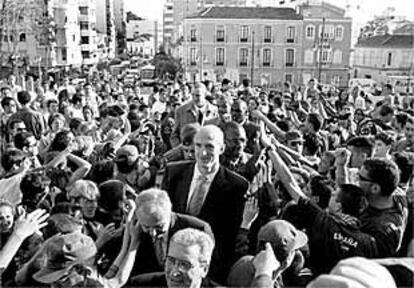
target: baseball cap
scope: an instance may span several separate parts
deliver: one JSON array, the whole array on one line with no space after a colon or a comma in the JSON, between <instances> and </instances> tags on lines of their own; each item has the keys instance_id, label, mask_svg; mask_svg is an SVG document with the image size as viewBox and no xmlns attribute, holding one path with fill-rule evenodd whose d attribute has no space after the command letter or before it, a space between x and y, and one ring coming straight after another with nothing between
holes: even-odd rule
<instances>
[{"instance_id":1,"label":"baseball cap","mask_svg":"<svg viewBox=\"0 0 414 288\"><path fill-rule=\"evenodd\" d=\"M269 222L261 228L258 234L258 244L269 242L271 244L274 251L277 259L282 262L286 259L290 252L298 249L306 245L308 241L308 238L306 234L296 229L292 224L287 221L283 220L274 220Z\"/></svg>"},{"instance_id":2,"label":"baseball cap","mask_svg":"<svg viewBox=\"0 0 414 288\"><path fill-rule=\"evenodd\" d=\"M115 162L127 162L129 166L133 164L138 160L139 156L138 150L135 146L131 145L125 145L118 149L116 153Z\"/></svg>"},{"instance_id":3,"label":"baseball cap","mask_svg":"<svg viewBox=\"0 0 414 288\"><path fill-rule=\"evenodd\" d=\"M95 243L90 237L85 235L80 232L75 232L63 235L57 235L51 238L47 243L45 249L47 257L47 263L42 269L33 275L33 278L40 283L50 284L59 280L67 274L74 265L86 263L96 256L97 250Z\"/></svg>"},{"instance_id":4,"label":"baseball cap","mask_svg":"<svg viewBox=\"0 0 414 288\"><path fill-rule=\"evenodd\" d=\"M397 287L393 278L386 268L375 262L361 257L353 257L340 261L333 269L330 274L321 275L308 285L307 288L392 288Z\"/></svg>"}]
</instances>

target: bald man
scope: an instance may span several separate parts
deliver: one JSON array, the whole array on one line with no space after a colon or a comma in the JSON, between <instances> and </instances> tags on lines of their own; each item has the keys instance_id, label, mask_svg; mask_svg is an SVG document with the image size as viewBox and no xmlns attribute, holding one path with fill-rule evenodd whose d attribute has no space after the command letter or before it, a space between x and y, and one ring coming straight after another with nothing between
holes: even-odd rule
<instances>
[{"instance_id":1,"label":"bald man","mask_svg":"<svg viewBox=\"0 0 414 288\"><path fill-rule=\"evenodd\" d=\"M169 193L173 206L173 211L193 215L209 223L213 231L216 241L216 248L210 270L211 276L213 280L223 283L229 271L230 267L235 262L234 254L236 239L241 223L245 200L244 196L248 188L248 182L241 176L220 165L219 160L225 149L223 132L217 126L208 125L201 128L195 137L195 162L188 162L172 163L167 166L163 183L163 189Z\"/></svg>"}]
</instances>

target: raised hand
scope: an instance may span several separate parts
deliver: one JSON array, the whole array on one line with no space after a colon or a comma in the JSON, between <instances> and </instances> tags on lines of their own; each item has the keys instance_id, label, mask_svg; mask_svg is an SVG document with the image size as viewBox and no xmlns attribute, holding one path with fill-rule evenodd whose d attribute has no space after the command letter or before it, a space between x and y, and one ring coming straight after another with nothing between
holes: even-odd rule
<instances>
[{"instance_id":1,"label":"raised hand","mask_svg":"<svg viewBox=\"0 0 414 288\"><path fill-rule=\"evenodd\" d=\"M253 260L253 265L255 269L255 276L264 275L266 275L270 277L273 277L273 273L279 269L280 268L280 264L278 260L276 258L272 247L270 243L266 242L265 250L263 250L258 253Z\"/></svg>"},{"instance_id":2,"label":"raised hand","mask_svg":"<svg viewBox=\"0 0 414 288\"><path fill-rule=\"evenodd\" d=\"M14 227L14 232L19 238L23 240L27 238L47 225L47 219L49 215L45 210L41 209L37 209L29 214L27 214L23 211L22 215L16 220Z\"/></svg>"},{"instance_id":3,"label":"raised hand","mask_svg":"<svg viewBox=\"0 0 414 288\"><path fill-rule=\"evenodd\" d=\"M246 200L245 205L243 213L243 218L241 228L249 230L251 226L258 216L259 212L259 208L258 201L257 197L249 197L247 201Z\"/></svg>"}]
</instances>

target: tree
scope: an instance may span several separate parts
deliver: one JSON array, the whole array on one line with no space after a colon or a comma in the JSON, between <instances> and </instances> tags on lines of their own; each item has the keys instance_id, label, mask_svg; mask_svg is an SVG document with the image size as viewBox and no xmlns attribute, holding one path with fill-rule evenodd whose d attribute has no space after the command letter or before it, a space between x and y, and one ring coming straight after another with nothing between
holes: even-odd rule
<instances>
[{"instance_id":1,"label":"tree","mask_svg":"<svg viewBox=\"0 0 414 288\"><path fill-rule=\"evenodd\" d=\"M4 59L7 58L15 70L17 67L17 62L20 56L19 53L19 43L26 39L26 36L30 34L38 35L42 33L41 27L43 27L44 9L47 4L46 0L3 0L3 4L0 13L0 51L3 52L3 45L5 41L7 45L7 52L1 54L0 60L2 65Z\"/></svg>"},{"instance_id":2,"label":"tree","mask_svg":"<svg viewBox=\"0 0 414 288\"><path fill-rule=\"evenodd\" d=\"M161 53L156 54L153 60L153 64L154 62L156 76L161 79L174 79L177 77L178 73L182 72L182 66L179 60L175 58L170 55L168 55L164 52L159 52Z\"/></svg>"}]
</instances>

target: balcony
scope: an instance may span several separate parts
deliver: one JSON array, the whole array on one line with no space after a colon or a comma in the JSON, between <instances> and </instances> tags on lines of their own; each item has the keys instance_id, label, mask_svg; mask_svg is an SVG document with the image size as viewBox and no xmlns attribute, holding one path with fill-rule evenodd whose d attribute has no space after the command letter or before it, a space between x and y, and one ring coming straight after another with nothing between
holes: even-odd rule
<instances>
[{"instance_id":1,"label":"balcony","mask_svg":"<svg viewBox=\"0 0 414 288\"><path fill-rule=\"evenodd\" d=\"M264 43L271 43L272 41L272 39L270 38L265 38L264 41Z\"/></svg>"},{"instance_id":2,"label":"balcony","mask_svg":"<svg viewBox=\"0 0 414 288\"><path fill-rule=\"evenodd\" d=\"M190 42L197 42L197 38L195 37L190 37Z\"/></svg>"},{"instance_id":3,"label":"balcony","mask_svg":"<svg viewBox=\"0 0 414 288\"><path fill-rule=\"evenodd\" d=\"M287 38L286 41L288 43L295 43L295 39L293 38Z\"/></svg>"},{"instance_id":4,"label":"balcony","mask_svg":"<svg viewBox=\"0 0 414 288\"><path fill-rule=\"evenodd\" d=\"M248 42L248 38L240 38L240 42L244 43Z\"/></svg>"},{"instance_id":5,"label":"balcony","mask_svg":"<svg viewBox=\"0 0 414 288\"><path fill-rule=\"evenodd\" d=\"M263 67L270 67L270 62L263 62Z\"/></svg>"},{"instance_id":6,"label":"balcony","mask_svg":"<svg viewBox=\"0 0 414 288\"><path fill-rule=\"evenodd\" d=\"M224 62L216 62L216 66L224 66Z\"/></svg>"},{"instance_id":7,"label":"balcony","mask_svg":"<svg viewBox=\"0 0 414 288\"><path fill-rule=\"evenodd\" d=\"M288 67L294 67L294 63L285 63L285 66Z\"/></svg>"},{"instance_id":8,"label":"balcony","mask_svg":"<svg viewBox=\"0 0 414 288\"><path fill-rule=\"evenodd\" d=\"M197 66L197 62L195 61L190 61L190 66Z\"/></svg>"},{"instance_id":9,"label":"balcony","mask_svg":"<svg viewBox=\"0 0 414 288\"><path fill-rule=\"evenodd\" d=\"M247 62L240 62L239 65L241 67L247 67Z\"/></svg>"},{"instance_id":10,"label":"balcony","mask_svg":"<svg viewBox=\"0 0 414 288\"><path fill-rule=\"evenodd\" d=\"M216 42L224 42L225 41L224 37L217 37L216 40Z\"/></svg>"}]
</instances>

